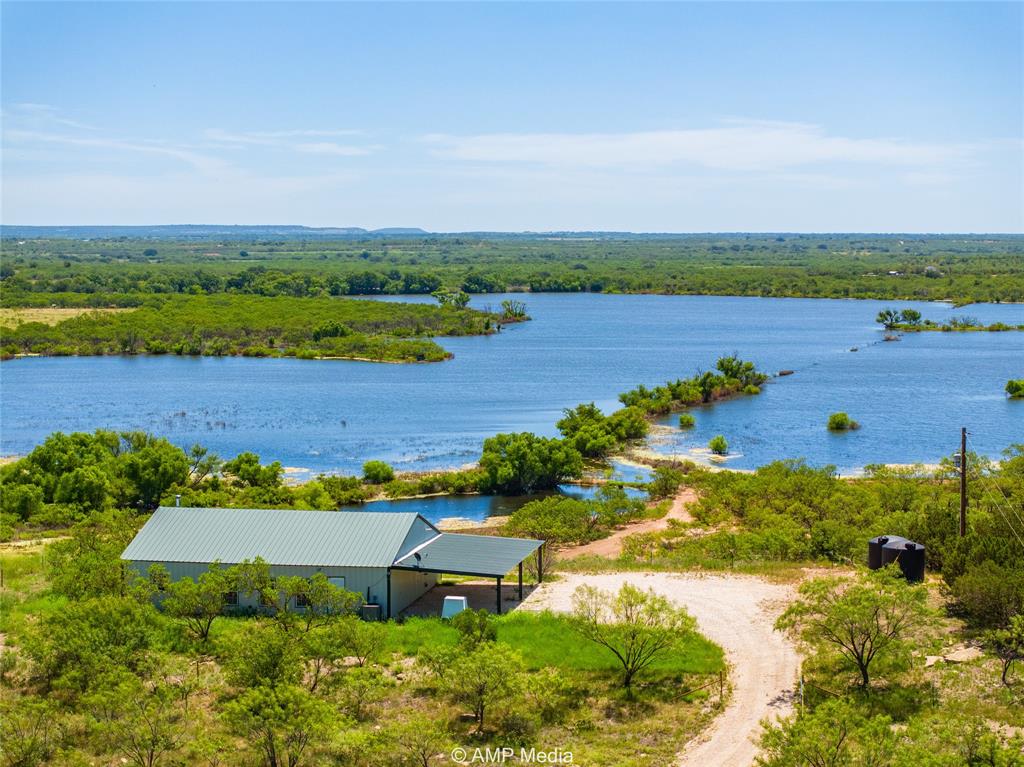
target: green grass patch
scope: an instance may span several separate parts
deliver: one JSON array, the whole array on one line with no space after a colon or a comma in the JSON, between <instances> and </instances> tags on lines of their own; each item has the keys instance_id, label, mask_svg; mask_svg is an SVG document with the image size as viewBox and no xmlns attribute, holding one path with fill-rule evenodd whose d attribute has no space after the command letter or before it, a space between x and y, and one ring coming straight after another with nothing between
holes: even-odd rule
<instances>
[{"instance_id":1,"label":"green grass patch","mask_svg":"<svg viewBox=\"0 0 1024 767\"><path fill-rule=\"evenodd\" d=\"M574 632L567 617L551 613L528 614L514 613L498 620L498 641L506 643L519 651L530 669L550 667L574 671L615 672L621 669L618 661L610 651L592 642L586 641ZM715 673L724 668L722 649L700 635L692 634L676 650L653 663L650 670L668 674L704 674Z\"/></svg>"}]
</instances>

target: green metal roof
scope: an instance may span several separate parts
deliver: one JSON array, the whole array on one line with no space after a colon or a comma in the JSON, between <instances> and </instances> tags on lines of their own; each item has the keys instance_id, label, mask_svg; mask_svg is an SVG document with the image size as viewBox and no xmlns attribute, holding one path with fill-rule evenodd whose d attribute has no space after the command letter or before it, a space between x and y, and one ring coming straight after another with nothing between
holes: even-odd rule
<instances>
[{"instance_id":1,"label":"green metal roof","mask_svg":"<svg viewBox=\"0 0 1024 767\"><path fill-rule=\"evenodd\" d=\"M209 563L216 561L233 564L260 556L270 564L283 565L368 567L388 567L401 555L437 534L432 525L414 525L421 515L411 512L336 511L329 512L265 509L242 509L159 507L120 556L130 561ZM417 527L423 530L419 540L409 534Z\"/></svg>"},{"instance_id":2,"label":"green metal roof","mask_svg":"<svg viewBox=\"0 0 1024 767\"><path fill-rule=\"evenodd\" d=\"M543 544L540 540L474 535L443 533L395 562L395 566L404 569L493 577L503 577Z\"/></svg>"}]
</instances>

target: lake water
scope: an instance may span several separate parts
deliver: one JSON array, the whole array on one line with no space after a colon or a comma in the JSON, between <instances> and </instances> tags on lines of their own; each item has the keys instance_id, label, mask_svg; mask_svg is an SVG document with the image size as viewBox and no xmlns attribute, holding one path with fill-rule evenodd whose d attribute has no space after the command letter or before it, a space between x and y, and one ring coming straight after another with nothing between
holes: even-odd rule
<instances>
[{"instance_id":1,"label":"lake water","mask_svg":"<svg viewBox=\"0 0 1024 767\"><path fill-rule=\"evenodd\" d=\"M844 474L876 462L934 462L957 449L961 424L971 429L971 448L994 457L1010 443L1024 441L1024 402L1009 402L1002 390L1008 378L1024 377L1024 333L919 333L885 344L873 317L885 306L914 307L933 320L966 313L986 322L1024 323L1024 305L981 305L958 309L927 303L719 297L617 296L579 294L520 295L534 319L490 337L440 339L456 358L445 363L412 365L278 359L150 357L29 358L1 364L0 453L24 454L53 430L141 429L160 434L185 447L198 441L226 458L246 449L304 472L356 472L366 459L382 459L405 471L459 466L476 461L484 438L497 432L528 431L553 436L561 409L592 400L607 410L617 407L616 394L641 383L655 384L713 366L716 357L734 352L767 370L794 369L796 374L774 380L758 395L696 410L697 427L686 433L673 429L653 442L655 450L699 456L709 437L723 433L730 445L729 467L752 468L776 459L802 457L816 465L833 464ZM859 431L836 435L825 430L828 413L843 409L863 425ZM473 306L497 306L504 296L474 296ZM628 479L635 470L620 466Z\"/></svg>"}]
</instances>

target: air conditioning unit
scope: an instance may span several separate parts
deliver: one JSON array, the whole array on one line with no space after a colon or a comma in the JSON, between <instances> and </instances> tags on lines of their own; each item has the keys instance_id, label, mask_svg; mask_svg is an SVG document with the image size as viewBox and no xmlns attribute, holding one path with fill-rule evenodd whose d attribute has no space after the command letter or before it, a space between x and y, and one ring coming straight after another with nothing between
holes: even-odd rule
<instances>
[{"instance_id":1,"label":"air conditioning unit","mask_svg":"<svg viewBox=\"0 0 1024 767\"><path fill-rule=\"evenodd\" d=\"M381 606L378 604L362 604L360 610L360 616L363 620L372 621L377 621L381 620Z\"/></svg>"}]
</instances>

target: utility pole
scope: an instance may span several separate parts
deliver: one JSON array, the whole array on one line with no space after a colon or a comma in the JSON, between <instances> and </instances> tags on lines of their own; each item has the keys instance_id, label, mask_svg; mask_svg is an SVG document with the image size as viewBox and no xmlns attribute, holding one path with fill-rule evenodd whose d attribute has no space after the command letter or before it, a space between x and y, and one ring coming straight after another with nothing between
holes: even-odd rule
<instances>
[{"instance_id":1,"label":"utility pole","mask_svg":"<svg viewBox=\"0 0 1024 767\"><path fill-rule=\"evenodd\" d=\"M967 457L966 444L967 430L963 426L961 430L960 469L960 507L959 530L960 537L965 537L967 528Z\"/></svg>"}]
</instances>

